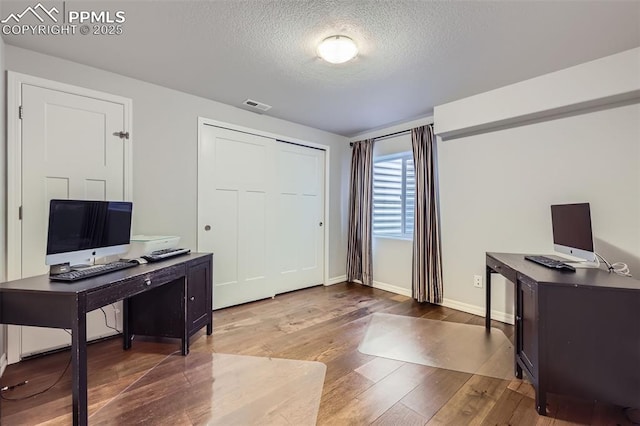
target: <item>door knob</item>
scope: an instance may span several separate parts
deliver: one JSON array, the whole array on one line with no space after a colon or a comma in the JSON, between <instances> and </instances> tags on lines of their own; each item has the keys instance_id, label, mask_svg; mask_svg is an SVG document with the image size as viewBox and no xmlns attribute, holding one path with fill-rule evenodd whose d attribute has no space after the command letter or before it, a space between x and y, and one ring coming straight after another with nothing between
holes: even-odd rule
<instances>
[{"instance_id":1,"label":"door knob","mask_svg":"<svg viewBox=\"0 0 640 426\"><path fill-rule=\"evenodd\" d=\"M323 226L323 222L319 222L319 226L322 227Z\"/></svg>"},{"instance_id":2,"label":"door knob","mask_svg":"<svg viewBox=\"0 0 640 426\"><path fill-rule=\"evenodd\" d=\"M211 227L210 225L205 225L204 230L206 231L210 231Z\"/></svg>"}]
</instances>

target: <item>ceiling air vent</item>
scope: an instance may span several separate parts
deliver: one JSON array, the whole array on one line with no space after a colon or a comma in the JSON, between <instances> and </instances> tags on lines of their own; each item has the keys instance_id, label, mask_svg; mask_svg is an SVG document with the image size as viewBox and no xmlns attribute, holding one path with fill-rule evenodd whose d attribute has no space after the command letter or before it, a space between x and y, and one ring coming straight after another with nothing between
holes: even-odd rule
<instances>
[{"instance_id":1,"label":"ceiling air vent","mask_svg":"<svg viewBox=\"0 0 640 426\"><path fill-rule=\"evenodd\" d=\"M247 106L255 110L257 110L263 112L268 110L273 107L272 106L259 102L249 99L248 99L243 102L243 105Z\"/></svg>"}]
</instances>

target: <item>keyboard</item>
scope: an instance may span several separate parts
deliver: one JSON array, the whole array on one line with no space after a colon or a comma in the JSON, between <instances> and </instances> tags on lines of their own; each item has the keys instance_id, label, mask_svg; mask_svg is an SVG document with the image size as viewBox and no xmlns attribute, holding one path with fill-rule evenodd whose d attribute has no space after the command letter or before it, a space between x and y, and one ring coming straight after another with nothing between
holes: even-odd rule
<instances>
[{"instance_id":1,"label":"keyboard","mask_svg":"<svg viewBox=\"0 0 640 426\"><path fill-rule=\"evenodd\" d=\"M176 256L190 253L190 249L182 248L174 248L170 249L157 250L150 254L141 257L149 262L154 262L164 260Z\"/></svg>"},{"instance_id":2,"label":"keyboard","mask_svg":"<svg viewBox=\"0 0 640 426\"><path fill-rule=\"evenodd\" d=\"M50 275L50 280L71 282L81 280L87 278L112 272L136 266L138 265L135 263L120 261L107 264L76 270L54 275Z\"/></svg>"},{"instance_id":3,"label":"keyboard","mask_svg":"<svg viewBox=\"0 0 640 426\"><path fill-rule=\"evenodd\" d=\"M525 260L526 259L544 266L549 268L560 269L571 271L575 272L576 269L572 266L565 263L561 261L549 258L544 256L534 255L529 255L525 256Z\"/></svg>"}]
</instances>

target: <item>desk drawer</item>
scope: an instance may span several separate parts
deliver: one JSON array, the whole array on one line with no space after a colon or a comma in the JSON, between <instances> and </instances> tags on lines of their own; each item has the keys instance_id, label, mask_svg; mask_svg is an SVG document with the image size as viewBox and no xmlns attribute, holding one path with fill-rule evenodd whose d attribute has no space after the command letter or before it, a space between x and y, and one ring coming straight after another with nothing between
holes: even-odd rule
<instances>
[{"instance_id":1,"label":"desk drawer","mask_svg":"<svg viewBox=\"0 0 640 426\"><path fill-rule=\"evenodd\" d=\"M500 274L510 281L515 283L517 279L517 272L513 269L499 261L488 255L486 257L486 265L491 268L495 272Z\"/></svg>"},{"instance_id":2,"label":"desk drawer","mask_svg":"<svg viewBox=\"0 0 640 426\"><path fill-rule=\"evenodd\" d=\"M87 312L113 302L125 299L153 288L157 287L185 276L185 264L180 264L174 266L150 271L124 280L96 290L90 293L87 298L88 303Z\"/></svg>"}]
</instances>

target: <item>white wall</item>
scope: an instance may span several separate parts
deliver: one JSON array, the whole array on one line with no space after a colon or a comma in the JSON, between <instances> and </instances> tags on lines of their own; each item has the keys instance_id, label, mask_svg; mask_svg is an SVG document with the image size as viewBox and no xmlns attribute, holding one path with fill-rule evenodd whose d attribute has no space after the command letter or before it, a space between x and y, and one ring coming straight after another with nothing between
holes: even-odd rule
<instances>
[{"instance_id":1,"label":"white wall","mask_svg":"<svg viewBox=\"0 0 640 426\"><path fill-rule=\"evenodd\" d=\"M412 260L413 240L374 236L372 245L373 257L373 283L374 287L406 295L411 297ZM403 152L412 151L412 145L410 132L397 136L376 140L374 144L374 162L377 157ZM352 138L353 141L379 137L401 131L410 129L432 123L432 117L426 117L421 119L361 134Z\"/></svg>"},{"instance_id":2,"label":"white wall","mask_svg":"<svg viewBox=\"0 0 640 426\"><path fill-rule=\"evenodd\" d=\"M640 77L619 69L627 63L608 59L602 60L611 68L599 68L595 78L584 78L593 67L592 63L538 78L534 81L517 83L516 91L504 96L504 89L473 97L474 110L469 110L467 100L454 102L441 109L436 107L434 117L437 131L440 118L448 124L449 135L462 134L444 141L438 140L444 285L445 304L482 314L484 310L484 289L473 288L473 274L484 275L485 252L553 253L550 204L590 201L596 250L611 261L627 262L636 277L640 275L640 105L636 90ZM562 88L566 86L579 101L566 101L562 114L549 116L528 124L516 121L490 132L492 121L483 121L483 133L473 133L475 124L487 118L487 111L503 111L494 118L504 125L505 111L511 108L518 113L535 110L547 115L557 107L556 100L569 98ZM512 311L512 288L500 280L493 298L493 307L498 317L508 318ZM615 84L626 84L630 92L621 94L593 88L599 78L607 80L625 77L630 81ZM581 94L577 91L576 79L583 82ZM596 107L584 110L585 103ZM548 94L549 103L545 106L543 101ZM612 104L605 101L624 101ZM482 118L474 117L475 110Z\"/></svg>"},{"instance_id":3,"label":"white wall","mask_svg":"<svg viewBox=\"0 0 640 426\"><path fill-rule=\"evenodd\" d=\"M348 171L343 160L349 151L348 140L344 137L271 117L254 113L152 84L27 50L6 45L6 69L18 72L127 97L133 99L133 156L134 216L133 231L137 233L178 235L182 237L182 246L196 248L197 166L197 120L199 116L275 134L331 146L329 238L329 278L344 278L345 270L346 219L345 208L346 200L342 182L348 181Z\"/></svg>"},{"instance_id":4,"label":"white wall","mask_svg":"<svg viewBox=\"0 0 640 426\"><path fill-rule=\"evenodd\" d=\"M373 274L374 286L411 296L412 258L413 243L411 239L402 239L373 236ZM411 134L404 134L374 142L374 160L379 157L403 152L412 151Z\"/></svg>"}]
</instances>

